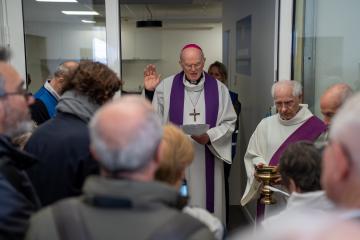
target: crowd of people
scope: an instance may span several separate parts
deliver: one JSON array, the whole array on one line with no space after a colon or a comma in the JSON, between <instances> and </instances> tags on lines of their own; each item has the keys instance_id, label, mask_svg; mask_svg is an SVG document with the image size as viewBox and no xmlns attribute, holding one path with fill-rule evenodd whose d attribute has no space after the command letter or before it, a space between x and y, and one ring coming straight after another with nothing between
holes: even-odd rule
<instances>
[{"instance_id":1,"label":"crowd of people","mask_svg":"<svg viewBox=\"0 0 360 240\"><path fill-rule=\"evenodd\" d=\"M102 63L90 61L67 61L59 65L54 74L34 95L29 95L19 74L7 61L10 56L5 48L0 50L0 239L27 239L31 240L52 239L222 239L226 238L229 219L229 176L231 163L235 160L239 119L241 107L237 94L227 88L227 70L221 62L210 64L208 71L204 71L206 57L198 44L188 44L181 49L179 54L180 72L161 80L155 65L147 65L144 71L145 96L127 95L113 100L115 93L121 89L122 82L114 71ZM265 206L258 201L256 231L238 233L229 237L236 239L261 239L271 233L270 239L326 239L349 232L356 234L360 212L360 149L357 145L360 134L360 94L355 94L349 85L340 83L330 86L321 97L320 106L324 119L318 119L303 102L302 85L296 81L286 80L274 83L271 92L277 113L261 120L250 139L243 161L247 175L247 185L241 201L242 205L259 200L262 183L254 177L256 169L269 165L277 168L281 176L274 186L282 189L275 195L279 202L274 206Z\"/></svg>"}]
</instances>

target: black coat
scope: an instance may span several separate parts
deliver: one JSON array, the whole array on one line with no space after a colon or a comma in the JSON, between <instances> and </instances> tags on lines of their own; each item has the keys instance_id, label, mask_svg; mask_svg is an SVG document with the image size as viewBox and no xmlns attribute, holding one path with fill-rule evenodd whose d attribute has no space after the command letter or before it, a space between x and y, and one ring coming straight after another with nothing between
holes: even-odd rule
<instances>
[{"instance_id":1,"label":"black coat","mask_svg":"<svg viewBox=\"0 0 360 240\"><path fill-rule=\"evenodd\" d=\"M40 204L33 187L24 170L36 163L36 159L32 156L15 148L9 140L8 138L0 135L0 239L22 239L28 227L28 221L32 213L39 209Z\"/></svg>"},{"instance_id":2,"label":"black coat","mask_svg":"<svg viewBox=\"0 0 360 240\"><path fill-rule=\"evenodd\" d=\"M88 175L98 172L98 167L96 162L91 158L89 148L90 141L87 123L82 120L75 115L58 111L56 116L38 127L29 140L24 150L38 157L39 163L27 171L30 178L39 196L41 203L45 206L51 204L56 201L67 197L80 195L82 186L85 179Z\"/></svg>"}]
</instances>

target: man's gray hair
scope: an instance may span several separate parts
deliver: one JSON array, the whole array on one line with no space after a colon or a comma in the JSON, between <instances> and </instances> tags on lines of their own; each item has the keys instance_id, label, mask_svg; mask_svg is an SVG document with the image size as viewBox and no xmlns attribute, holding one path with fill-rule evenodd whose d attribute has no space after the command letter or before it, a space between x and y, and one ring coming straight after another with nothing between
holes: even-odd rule
<instances>
[{"instance_id":1,"label":"man's gray hair","mask_svg":"<svg viewBox=\"0 0 360 240\"><path fill-rule=\"evenodd\" d=\"M160 120L157 114L152 111L146 111L143 118L140 122L136 129L134 129L132 135L126 139L126 144L123 145L119 144L116 146L109 146L101 132L98 120L98 116L96 113L90 122L90 130L91 144L95 151L100 164L109 172L135 172L147 166L147 165L154 157L162 138L162 128ZM125 136L119 136L120 139Z\"/></svg>"},{"instance_id":2,"label":"man's gray hair","mask_svg":"<svg viewBox=\"0 0 360 240\"><path fill-rule=\"evenodd\" d=\"M330 129L330 139L335 140L342 143L347 149L352 158L357 159L357 164L360 169L360 149L358 145L360 138L360 93L358 93L353 96L349 98L339 110L336 114L332 122Z\"/></svg>"},{"instance_id":3,"label":"man's gray hair","mask_svg":"<svg viewBox=\"0 0 360 240\"><path fill-rule=\"evenodd\" d=\"M57 66L56 71L55 69L54 76L56 77L60 77L69 75L74 69L65 65L70 62L76 62L74 61L66 61Z\"/></svg>"},{"instance_id":4,"label":"man's gray hair","mask_svg":"<svg viewBox=\"0 0 360 240\"><path fill-rule=\"evenodd\" d=\"M275 82L272 86L271 90L271 94L274 100L275 94L275 90L278 86L283 85L287 85L291 87L292 87L292 94L294 97L298 97L302 95L302 84L295 80L280 80L282 81Z\"/></svg>"}]
</instances>

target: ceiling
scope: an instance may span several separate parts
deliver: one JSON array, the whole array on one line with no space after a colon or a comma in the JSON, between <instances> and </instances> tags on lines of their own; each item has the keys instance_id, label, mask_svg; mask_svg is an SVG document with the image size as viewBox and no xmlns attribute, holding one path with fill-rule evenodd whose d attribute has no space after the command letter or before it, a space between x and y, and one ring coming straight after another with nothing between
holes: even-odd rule
<instances>
[{"instance_id":1,"label":"ceiling","mask_svg":"<svg viewBox=\"0 0 360 240\"><path fill-rule=\"evenodd\" d=\"M175 1L161 0L152 0L151 2L139 0L120 0L121 19L126 21L149 20L147 19L161 20L165 23L184 23L188 22L197 23L206 23L221 22L222 14L222 0L179 0ZM23 0L24 18L25 22L29 21L52 22L80 22L81 19L94 20L98 22L104 22L105 16L105 0L78 0L78 3L57 3L37 2L34 0ZM62 10L83 11L96 10L100 15L98 16L73 16L65 15L61 13Z\"/></svg>"}]
</instances>

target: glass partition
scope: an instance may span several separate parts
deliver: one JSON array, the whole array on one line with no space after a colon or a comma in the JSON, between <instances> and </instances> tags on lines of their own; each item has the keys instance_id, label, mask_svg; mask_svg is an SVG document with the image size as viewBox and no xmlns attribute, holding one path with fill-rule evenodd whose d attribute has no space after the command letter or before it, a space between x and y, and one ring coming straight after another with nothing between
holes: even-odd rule
<instances>
[{"instance_id":1,"label":"glass partition","mask_svg":"<svg viewBox=\"0 0 360 240\"><path fill-rule=\"evenodd\" d=\"M47 2L31 0L23 0L24 24L26 55L26 63L27 73L32 82L28 85L29 92L35 93L43 84L45 80L51 76L58 65L67 60L79 60L84 59L100 61L106 63L106 46L105 11L105 0L83 1L80 0L71 2Z\"/></svg>"},{"instance_id":2,"label":"glass partition","mask_svg":"<svg viewBox=\"0 0 360 240\"><path fill-rule=\"evenodd\" d=\"M338 0L296 0L296 10L294 36L295 40L293 62L294 63L293 74L294 78L304 83L305 102L310 104L316 115L321 116L320 109L320 97L326 88L335 83L342 82L348 83L355 90L359 90L360 86L360 45L358 44L360 40L360 34L358 30L358 24L360 21L360 15L357 13L360 8L360 1L356 0L350 0L346 1Z\"/></svg>"}]
</instances>

